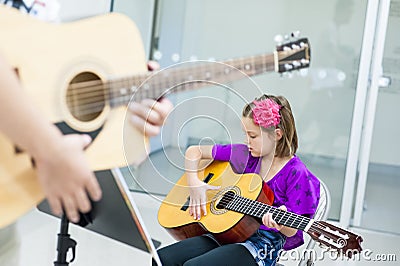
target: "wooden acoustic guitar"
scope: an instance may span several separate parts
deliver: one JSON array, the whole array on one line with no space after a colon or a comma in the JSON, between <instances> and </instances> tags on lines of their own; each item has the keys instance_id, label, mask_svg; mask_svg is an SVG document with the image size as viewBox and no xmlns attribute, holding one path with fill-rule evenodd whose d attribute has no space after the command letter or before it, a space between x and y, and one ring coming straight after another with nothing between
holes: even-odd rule
<instances>
[{"instance_id":1,"label":"wooden acoustic guitar","mask_svg":"<svg viewBox=\"0 0 400 266\"><path fill-rule=\"evenodd\" d=\"M350 257L354 254L361 252L362 237L324 221L319 221L279 209L271 206L274 196L270 188L264 183L258 174L244 174L240 175L233 172L228 162L214 161L202 171L199 171L199 179L208 184L221 187L221 189L207 191L207 215L196 221L189 213L189 191L185 173L167 195L160 206L158 214L158 221L175 239L179 240L210 233L221 243L229 243L242 242L252 235L260 226L262 217L266 213L271 213L275 221L280 224L306 232L317 242L342 254Z\"/></svg>"},{"instance_id":2,"label":"wooden acoustic guitar","mask_svg":"<svg viewBox=\"0 0 400 266\"><path fill-rule=\"evenodd\" d=\"M212 62L193 63L188 67L176 67L163 70L155 74L147 71L147 65L143 46L139 32L134 23L124 15L112 13L65 24L50 24L39 21L6 6L0 4L0 51L15 69L27 95L43 114L48 119L59 127L64 134L77 133L85 133L91 135L93 141L86 151L87 158L93 171L108 169L140 163L145 157L148 140L131 126L125 126L127 105L131 99L138 101L145 98L157 99L172 88L174 93L202 87L214 82L230 81L266 72L283 72L308 67L310 62L310 47L306 38L296 40L279 45L274 53L229 60L222 63ZM30 156L16 146L0 133L0 228L9 224L33 207L44 197L38 183ZM241 71L227 71L234 68ZM210 82L195 82L201 80Z\"/></svg>"}]
</instances>

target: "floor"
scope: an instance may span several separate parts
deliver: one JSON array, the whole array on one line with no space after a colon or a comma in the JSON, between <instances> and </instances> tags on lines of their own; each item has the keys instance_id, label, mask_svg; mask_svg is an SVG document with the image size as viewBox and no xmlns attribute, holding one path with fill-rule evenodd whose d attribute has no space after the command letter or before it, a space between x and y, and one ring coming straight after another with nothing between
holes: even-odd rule
<instances>
[{"instance_id":1,"label":"floor","mask_svg":"<svg viewBox=\"0 0 400 266\"><path fill-rule=\"evenodd\" d=\"M12 246L0 253L0 266L37 266L52 265L56 257L56 235L59 229L59 220L36 210L33 210L20 219L17 226L21 244ZM99 266L112 265L150 265L151 258L149 254L79 227L71 225L69 230L71 237L77 241L75 261L69 264L78 266L95 265ZM386 265L390 266L399 265L400 253L398 246L400 236L381 233L355 228L349 229L365 238L362 246L366 252L360 257L355 257L351 260L339 258L332 254L326 253L319 247L315 248L317 252L316 265L352 265L356 266L369 265ZM159 226L156 217L159 201L153 197L143 193L133 192L132 195L138 206L144 221L151 236L155 239L161 241L163 246L175 242L168 233ZM280 261L283 265L298 265L296 257L302 253L290 252L283 256ZM11 264L9 260L19 259L19 264ZM390 261L376 261L379 259L392 260Z\"/></svg>"}]
</instances>

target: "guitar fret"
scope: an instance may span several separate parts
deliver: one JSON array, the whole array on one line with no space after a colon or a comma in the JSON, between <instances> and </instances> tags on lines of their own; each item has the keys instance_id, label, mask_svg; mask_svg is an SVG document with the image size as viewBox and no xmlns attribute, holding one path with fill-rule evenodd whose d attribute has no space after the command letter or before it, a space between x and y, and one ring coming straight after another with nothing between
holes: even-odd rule
<instances>
[{"instance_id":1,"label":"guitar fret","mask_svg":"<svg viewBox=\"0 0 400 266\"><path fill-rule=\"evenodd\" d=\"M253 60L255 60L254 56L252 56L250 57L251 65L251 74L253 75L255 72L255 61Z\"/></svg>"},{"instance_id":2,"label":"guitar fret","mask_svg":"<svg viewBox=\"0 0 400 266\"><path fill-rule=\"evenodd\" d=\"M284 217L288 216L287 217L286 220L283 222L282 223L283 225L287 226L291 227L289 226L293 223L293 219L294 220L292 216L293 214L289 212L285 211L284 212Z\"/></svg>"},{"instance_id":3,"label":"guitar fret","mask_svg":"<svg viewBox=\"0 0 400 266\"><path fill-rule=\"evenodd\" d=\"M280 221L281 217L282 214L280 210L276 208L272 208L273 210L272 214L272 218L277 222L279 223L278 220L279 219ZM278 213L275 213L276 212Z\"/></svg>"},{"instance_id":4,"label":"guitar fret","mask_svg":"<svg viewBox=\"0 0 400 266\"><path fill-rule=\"evenodd\" d=\"M263 210L263 206L264 204L260 202L255 203L257 204L257 206L256 211L254 216L257 217L262 218L263 212L264 214Z\"/></svg>"},{"instance_id":5,"label":"guitar fret","mask_svg":"<svg viewBox=\"0 0 400 266\"><path fill-rule=\"evenodd\" d=\"M282 224L284 224L284 222L282 222L282 219L285 217L286 213L282 212L284 211L279 210L279 214L281 214L281 218L280 216L279 222L278 220L277 223Z\"/></svg>"},{"instance_id":6,"label":"guitar fret","mask_svg":"<svg viewBox=\"0 0 400 266\"><path fill-rule=\"evenodd\" d=\"M302 219L301 217L303 216L295 216L295 217L292 222L289 226L294 228L298 228L298 227ZM300 218L300 222L299 221Z\"/></svg>"},{"instance_id":7,"label":"guitar fret","mask_svg":"<svg viewBox=\"0 0 400 266\"><path fill-rule=\"evenodd\" d=\"M244 207L243 201L243 198L242 197L238 197L237 205L235 206L237 206L236 209L240 212L244 212L242 211Z\"/></svg>"},{"instance_id":8,"label":"guitar fret","mask_svg":"<svg viewBox=\"0 0 400 266\"><path fill-rule=\"evenodd\" d=\"M246 214L250 214L251 205L249 201L249 199L244 198L244 203L245 201L244 208ZM250 205L250 210L249 208Z\"/></svg>"},{"instance_id":9,"label":"guitar fret","mask_svg":"<svg viewBox=\"0 0 400 266\"><path fill-rule=\"evenodd\" d=\"M138 75L126 78L111 80L106 82L112 86L108 86L108 94L110 105L114 107L128 104L130 100L130 96L134 94L133 101L139 101L145 98L151 98L156 99L168 92L176 93L190 90L206 86L212 84L206 81L213 81L213 83L217 83L236 80L240 79L244 77L242 73L238 71L233 71L235 67L250 76L265 72L270 70L274 71L274 59L273 54L264 55L253 56L246 58L241 58L233 60L228 60L221 63L215 62L211 64L207 61L187 67L181 67L165 69L157 75L152 76L148 73Z\"/></svg>"},{"instance_id":10,"label":"guitar fret","mask_svg":"<svg viewBox=\"0 0 400 266\"><path fill-rule=\"evenodd\" d=\"M247 200L246 202L246 198L241 197L240 200L240 204L241 202L239 210L244 213L246 213L247 209L246 206L247 208L246 204Z\"/></svg>"},{"instance_id":11,"label":"guitar fret","mask_svg":"<svg viewBox=\"0 0 400 266\"><path fill-rule=\"evenodd\" d=\"M260 202L257 201L254 207L254 212L253 216L256 217L260 217L259 213L263 211L262 210L264 204Z\"/></svg>"},{"instance_id":12,"label":"guitar fret","mask_svg":"<svg viewBox=\"0 0 400 266\"><path fill-rule=\"evenodd\" d=\"M261 203L257 203L257 207L255 209L256 211L254 215L255 217L259 217L260 219L260 213L261 215L263 211L262 207L263 209L263 205Z\"/></svg>"},{"instance_id":13,"label":"guitar fret","mask_svg":"<svg viewBox=\"0 0 400 266\"><path fill-rule=\"evenodd\" d=\"M298 228L301 230L304 230L309 223L310 222L310 218L302 216L302 220L301 223L300 223Z\"/></svg>"},{"instance_id":14,"label":"guitar fret","mask_svg":"<svg viewBox=\"0 0 400 266\"><path fill-rule=\"evenodd\" d=\"M240 197L236 199L238 200L235 201L235 205L233 206L235 206L235 210L239 211L240 213L242 205L241 202L241 198Z\"/></svg>"},{"instance_id":15,"label":"guitar fret","mask_svg":"<svg viewBox=\"0 0 400 266\"><path fill-rule=\"evenodd\" d=\"M266 204L264 204L265 206L262 214L261 215L261 219L263 215L268 212L272 209L272 207Z\"/></svg>"},{"instance_id":16,"label":"guitar fret","mask_svg":"<svg viewBox=\"0 0 400 266\"><path fill-rule=\"evenodd\" d=\"M310 219L304 216L282 210L264 203L252 200L238 195L234 195L234 199L229 202L225 207L226 209L231 210L258 218L262 218L265 213L271 213L274 220L279 224L280 224L297 229L304 230L309 223Z\"/></svg>"},{"instance_id":17,"label":"guitar fret","mask_svg":"<svg viewBox=\"0 0 400 266\"><path fill-rule=\"evenodd\" d=\"M249 200L249 204L251 207L251 212L249 214L252 216L256 216L256 212L257 213L259 209L258 202L255 203L257 204L252 204L251 200L250 202Z\"/></svg>"}]
</instances>

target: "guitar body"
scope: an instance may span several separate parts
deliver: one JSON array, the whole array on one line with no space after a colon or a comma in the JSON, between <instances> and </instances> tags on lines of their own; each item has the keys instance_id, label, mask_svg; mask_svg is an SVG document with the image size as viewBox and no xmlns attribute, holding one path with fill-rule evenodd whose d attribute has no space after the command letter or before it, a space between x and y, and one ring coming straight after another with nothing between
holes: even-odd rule
<instances>
[{"instance_id":1,"label":"guitar body","mask_svg":"<svg viewBox=\"0 0 400 266\"><path fill-rule=\"evenodd\" d=\"M260 221L250 216L217 208L218 203L221 195L231 190L240 195L249 199L255 200L270 204L273 202L273 194L269 187L263 184L261 177L256 174L246 174L240 175L233 172L228 162L215 161L203 171L199 172L199 179L204 180L210 185L221 186L220 190L211 190L207 192L207 215L202 217L198 221L193 219L193 216L189 215L188 201L189 191L186 180L186 175L182 176L171 190L163 201L159 209L158 218L160 225L167 229L175 239L180 240L201 235L205 233L211 233L221 243L229 243L242 242L252 235L260 227Z\"/></svg>"},{"instance_id":2,"label":"guitar body","mask_svg":"<svg viewBox=\"0 0 400 266\"><path fill-rule=\"evenodd\" d=\"M258 174L248 174L238 175L233 172L228 162L215 161L202 171L199 171L199 179L206 183L222 187L218 190L211 190L207 192L207 215L196 221L189 213L189 189L184 174L178 181L165 198L159 209L158 218L159 222L175 239L179 240L210 233L222 244L242 242L248 238L259 228L261 219L266 213L270 213L275 221L282 225L304 231L310 235L312 239L324 246L350 258L355 254L359 254L362 250L361 243L363 241L362 237L351 232L323 221L319 221L271 206L274 198L272 190L264 183Z\"/></svg>"},{"instance_id":3,"label":"guitar body","mask_svg":"<svg viewBox=\"0 0 400 266\"><path fill-rule=\"evenodd\" d=\"M128 17L113 13L66 24L50 24L42 22L0 4L0 52L15 69L23 86L25 93L48 120L60 126L64 133L86 133L92 136L93 142L85 151L92 170L99 170L125 166L129 163L138 163L145 158L147 140L131 126L124 127L126 112L126 107L111 108L106 100L107 96L100 90L99 111L88 115L73 114L66 100L70 83L95 80L105 82L111 77L147 72L145 55L140 35L134 23ZM6 226L38 203L43 198L30 157L22 151L17 151L15 146L0 132L0 228ZM91 95L99 93L98 86L73 93ZM124 148L129 150L130 162L126 161ZM122 136L130 136L129 143ZM24 130L23 124L20 130Z\"/></svg>"}]
</instances>

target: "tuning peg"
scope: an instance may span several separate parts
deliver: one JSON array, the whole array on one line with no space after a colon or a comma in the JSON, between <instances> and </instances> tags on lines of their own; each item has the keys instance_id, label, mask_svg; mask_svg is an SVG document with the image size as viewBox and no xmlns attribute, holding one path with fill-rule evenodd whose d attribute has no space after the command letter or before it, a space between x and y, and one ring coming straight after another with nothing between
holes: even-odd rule
<instances>
[{"instance_id":1,"label":"tuning peg","mask_svg":"<svg viewBox=\"0 0 400 266\"><path fill-rule=\"evenodd\" d=\"M284 66L285 70L289 71L293 69L294 68L293 65L289 64L284 64Z\"/></svg>"},{"instance_id":2,"label":"tuning peg","mask_svg":"<svg viewBox=\"0 0 400 266\"><path fill-rule=\"evenodd\" d=\"M277 35L274 37L274 41L278 44L281 44L283 41L284 40L282 35Z\"/></svg>"},{"instance_id":3,"label":"tuning peg","mask_svg":"<svg viewBox=\"0 0 400 266\"><path fill-rule=\"evenodd\" d=\"M294 50L299 50L300 48L300 46L296 44L292 44L291 48Z\"/></svg>"},{"instance_id":4,"label":"tuning peg","mask_svg":"<svg viewBox=\"0 0 400 266\"><path fill-rule=\"evenodd\" d=\"M300 60L301 64L306 65L308 65L310 61L306 59L302 59Z\"/></svg>"},{"instance_id":5,"label":"tuning peg","mask_svg":"<svg viewBox=\"0 0 400 266\"><path fill-rule=\"evenodd\" d=\"M299 44L301 48L303 48L307 46L307 44L303 42L300 42Z\"/></svg>"},{"instance_id":6,"label":"tuning peg","mask_svg":"<svg viewBox=\"0 0 400 266\"><path fill-rule=\"evenodd\" d=\"M293 31L291 34L292 37L294 38L298 38L300 36L300 32L298 29L297 31Z\"/></svg>"},{"instance_id":7,"label":"tuning peg","mask_svg":"<svg viewBox=\"0 0 400 266\"><path fill-rule=\"evenodd\" d=\"M295 68L297 68L301 66L302 64L298 61L293 61L292 64L294 67Z\"/></svg>"}]
</instances>

